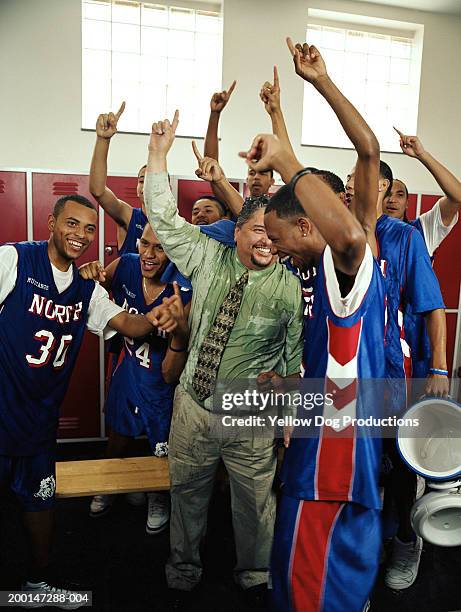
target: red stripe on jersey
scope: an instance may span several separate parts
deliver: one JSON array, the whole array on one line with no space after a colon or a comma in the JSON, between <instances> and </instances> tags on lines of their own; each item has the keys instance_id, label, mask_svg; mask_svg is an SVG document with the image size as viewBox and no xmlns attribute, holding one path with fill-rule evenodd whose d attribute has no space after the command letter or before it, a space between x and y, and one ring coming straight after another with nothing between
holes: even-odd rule
<instances>
[{"instance_id":1,"label":"red stripe on jersey","mask_svg":"<svg viewBox=\"0 0 461 612\"><path fill-rule=\"evenodd\" d=\"M351 426L338 432L327 426L323 426L317 454L315 481L315 498L319 500L350 500L354 481L355 463L355 429ZM340 393L338 400L334 399L334 404L338 411L352 402L356 399L358 371L357 360L362 324L362 318L352 327L341 327L336 325L328 318L328 352L343 366L355 359L355 367L351 381ZM334 384L335 379L330 379L327 366L327 386ZM339 386L342 381L338 381Z\"/></svg>"},{"instance_id":2,"label":"red stripe on jersey","mask_svg":"<svg viewBox=\"0 0 461 612\"><path fill-rule=\"evenodd\" d=\"M356 398L357 392L357 388L358 382L356 378L352 379L350 384L343 388L340 387L332 380L327 377L326 382L325 392L331 394L333 397L333 404L336 409L339 410L350 403Z\"/></svg>"},{"instance_id":3,"label":"red stripe on jersey","mask_svg":"<svg viewBox=\"0 0 461 612\"><path fill-rule=\"evenodd\" d=\"M328 351L340 365L344 365L352 360L358 354L358 345L360 336L362 320L361 319L354 325L350 327L342 327L336 325L328 318L329 336L329 344Z\"/></svg>"},{"instance_id":4,"label":"red stripe on jersey","mask_svg":"<svg viewBox=\"0 0 461 612\"><path fill-rule=\"evenodd\" d=\"M292 560L290 571L291 597L294 612L320 612L323 607L323 599L331 538L335 525L343 504L334 502L300 501L301 510L297 528L296 538L293 543Z\"/></svg>"}]
</instances>

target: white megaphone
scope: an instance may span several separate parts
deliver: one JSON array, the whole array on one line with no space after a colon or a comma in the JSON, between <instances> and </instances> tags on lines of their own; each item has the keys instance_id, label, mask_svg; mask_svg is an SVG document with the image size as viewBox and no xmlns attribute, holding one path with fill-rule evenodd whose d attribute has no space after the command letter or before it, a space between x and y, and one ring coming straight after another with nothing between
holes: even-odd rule
<instances>
[{"instance_id":1,"label":"white megaphone","mask_svg":"<svg viewBox=\"0 0 461 612\"><path fill-rule=\"evenodd\" d=\"M411 512L411 523L416 534L431 543L440 546L461 546L461 406L454 401L440 398L427 398L413 405L403 417L407 424L418 420L419 426L408 424L398 427L397 443L401 456L411 469L426 479L428 486L433 490L416 501Z\"/></svg>"}]
</instances>

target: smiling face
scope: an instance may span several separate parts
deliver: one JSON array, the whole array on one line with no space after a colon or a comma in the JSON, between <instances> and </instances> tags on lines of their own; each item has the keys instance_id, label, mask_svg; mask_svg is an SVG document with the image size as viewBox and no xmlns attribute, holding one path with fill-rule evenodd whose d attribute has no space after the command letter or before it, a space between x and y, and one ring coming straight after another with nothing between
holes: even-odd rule
<instances>
[{"instance_id":1,"label":"smiling face","mask_svg":"<svg viewBox=\"0 0 461 612\"><path fill-rule=\"evenodd\" d=\"M57 258L62 262L69 264L83 254L89 247L95 238L97 223L97 214L96 210L87 207L75 201L69 200L64 205L56 217L52 213L48 218L48 228L51 234L50 239L50 245L56 254Z\"/></svg>"},{"instance_id":2,"label":"smiling face","mask_svg":"<svg viewBox=\"0 0 461 612\"><path fill-rule=\"evenodd\" d=\"M274 180L270 170L264 171L259 171L257 172L251 168L248 173L247 180L248 187L251 197L256 198L268 193L270 188L274 184Z\"/></svg>"},{"instance_id":3,"label":"smiling face","mask_svg":"<svg viewBox=\"0 0 461 612\"><path fill-rule=\"evenodd\" d=\"M309 262L317 253L313 240L313 225L305 218L298 218L294 217L282 218L278 217L276 211L272 210L265 215L265 223L268 236L276 249L280 257L288 255L293 258L293 263L300 268L304 264Z\"/></svg>"},{"instance_id":4,"label":"smiling face","mask_svg":"<svg viewBox=\"0 0 461 612\"><path fill-rule=\"evenodd\" d=\"M143 277L150 279L161 276L168 262L167 256L163 249L160 242L148 223L146 224L139 242L138 249L140 257L141 272Z\"/></svg>"},{"instance_id":5,"label":"smiling face","mask_svg":"<svg viewBox=\"0 0 461 612\"><path fill-rule=\"evenodd\" d=\"M271 251L272 244L267 235L264 223L264 208L259 207L244 224L235 228L235 238L237 246L237 253L242 264L249 269L257 270L265 268L273 263L273 255Z\"/></svg>"},{"instance_id":6,"label":"smiling face","mask_svg":"<svg viewBox=\"0 0 461 612\"><path fill-rule=\"evenodd\" d=\"M208 225L217 221L223 218L223 214L219 205L216 201L206 198L201 198L194 203L192 210L192 214L191 223L194 225Z\"/></svg>"},{"instance_id":7,"label":"smiling face","mask_svg":"<svg viewBox=\"0 0 461 612\"><path fill-rule=\"evenodd\" d=\"M404 219L405 214L408 204L408 193L406 187L402 181L395 179L393 182L390 195L383 200L383 213L389 216L402 220Z\"/></svg>"}]
</instances>

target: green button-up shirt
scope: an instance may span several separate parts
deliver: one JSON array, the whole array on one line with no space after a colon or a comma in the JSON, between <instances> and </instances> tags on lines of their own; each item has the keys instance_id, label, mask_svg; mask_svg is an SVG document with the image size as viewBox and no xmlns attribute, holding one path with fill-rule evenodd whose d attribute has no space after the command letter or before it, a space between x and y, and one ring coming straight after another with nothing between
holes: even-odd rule
<instances>
[{"instance_id":1,"label":"green button-up shirt","mask_svg":"<svg viewBox=\"0 0 461 612\"><path fill-rule=\"evenodd\" d=\"M240 309L222 357L218 373L218 380L254 379L262 372L274 370L284 377L300 372L303 340L303 316L300 284L296 277L281 264L277 263L260 270L249 270L249 280L244 290ZM170 189L166 173L146 173L144 191L148 219L170 260L176 265L180 272L192 280L193 296L189 322L190 330L189 356L181 378L181 383L188 393L202 406L209 408L209 400L198 401L192 387L192 381L201 345L230 289L247 269L240 262L236 248L223 245L202 233L199 227L189 223L179 215L175 201Z\"/></svg>"}]
</instances>

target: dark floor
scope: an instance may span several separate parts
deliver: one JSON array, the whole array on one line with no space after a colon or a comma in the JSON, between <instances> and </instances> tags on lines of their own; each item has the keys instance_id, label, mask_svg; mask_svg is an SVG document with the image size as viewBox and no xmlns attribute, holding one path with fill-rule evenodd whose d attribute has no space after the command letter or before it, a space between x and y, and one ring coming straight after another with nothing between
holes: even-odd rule
<instances>
[{"instance_id":1,"label":"dark floor","mask_svg":"<svg viewBox=\"0 0 461 612\"><path fill-rule=\"evenodd\" d=\"M164 568L169 549L168 532L155 536L145 534L145 508L131 507L121 495L107 517L93 519L88 516L89 498L61 500L57 504L53 571L59 576L75 582L80 589L93 590L93 610L103 612L159 612L164 609L165 595ZM396 593L384 587L381 574L372 601L372 612L448 612L461 610L461 550L457 548L438 548L425 544L418 579L410 589ZM232 581L232 570L234 555L228 496L218 489L210 509L208 536L204 544L203 555L205 570L203 585L197 601L190 612L246 612L247 608ZM19 588L25 572L25 545L15 502L8 498L0 500L0 590ZM102 445L66 445L60 447L60 458L84 458L102 456Z\"/></svg>"}]
</instances>

